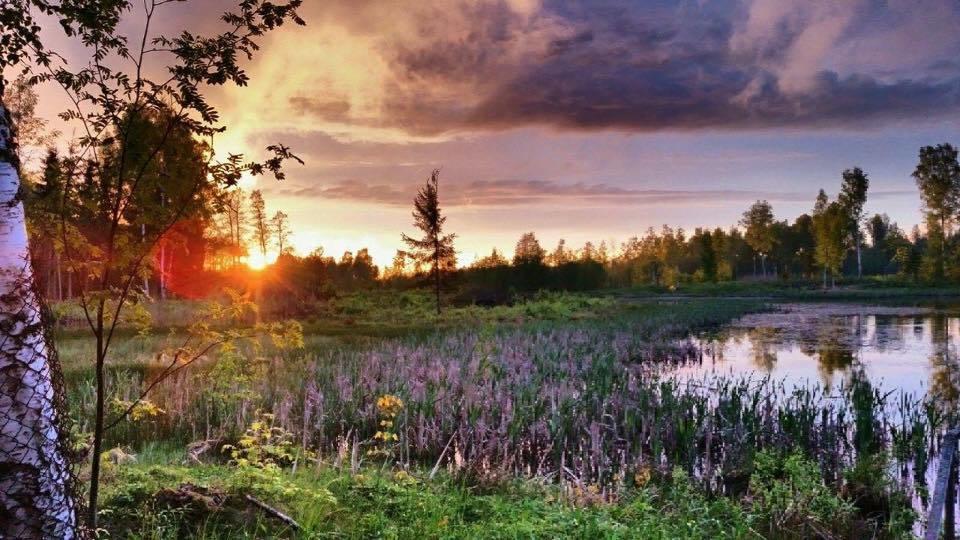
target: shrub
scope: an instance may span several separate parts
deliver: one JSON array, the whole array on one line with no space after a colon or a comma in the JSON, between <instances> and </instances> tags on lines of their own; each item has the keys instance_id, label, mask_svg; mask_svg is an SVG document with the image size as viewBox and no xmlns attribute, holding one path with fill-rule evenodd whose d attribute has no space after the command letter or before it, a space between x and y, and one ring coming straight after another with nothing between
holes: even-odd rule
<instances>
[{"instance_id":1,"label":"shrub","mask_svg":"<svg viewBox=\"0 0 960 540\"><path fill-rule=\"evenodd\" d=\"M228 452L231 458L230 463L241 468L250 467L265 469L273 469L293 464L297 457L297 450L293 443L293 435L282 428L273 425L274 415L258 412L258 417L240 438L236 445L224 445L220 451Z\"/></svg>"},{"instance_id":2,"label":"shrub","mask_svg":"<svg viewBox=\"0 0 960 540\"><path fill-rule=\"evenodd\" d=\"M850 528L855 510L853 504L841 498L823 483L818 464L795 452L785 457L771 452L759 452L755 457L755 467L750 483L751 510L761 522L758 530L766 536L784 538L800 538L842 536Z\"/></svg>"},{"instance_id":3,"label":"shrub","mask_svg":"<svg viewBox=\"0 0 960 540\"><path fill-rule=\"evenodd\" d=\"M843 490L844 495L855 505L861 518L871 523L874 529L882 530L886 536L893 538L910 538L914 524L918 518L909 498L902 490L898 489L889 472L889 457L884 453L860 456L855 465L844 473L845 484Z\"/></svg>"}]
</instances>

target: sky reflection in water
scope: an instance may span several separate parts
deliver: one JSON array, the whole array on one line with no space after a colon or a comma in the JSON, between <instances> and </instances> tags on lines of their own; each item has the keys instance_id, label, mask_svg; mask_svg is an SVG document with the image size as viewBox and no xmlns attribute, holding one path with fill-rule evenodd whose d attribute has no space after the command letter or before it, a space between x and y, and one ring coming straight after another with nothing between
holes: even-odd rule
<instances>
[{"instance_id":1,"label":"sky reflection in water","mask_svg":"<svg viewBox=\"0 0 960 540\"><path fill-rule=\"evenodd\" d=\"M770 376L791 386L800 386L820 382L834 389L856 377L865 377L873 384L887 390L902 390L920 396L932 390L939 399L954 403L960 395L960 363L957 346L960 341L960 314L955 310L914 309L861 306L816 306L790 305L775 313L750 315L719 331L697 337L695 341L703 349L703 363L684 366L676 370L682 376L702 377L709 374Z\"/></svg>"}]
</instances>

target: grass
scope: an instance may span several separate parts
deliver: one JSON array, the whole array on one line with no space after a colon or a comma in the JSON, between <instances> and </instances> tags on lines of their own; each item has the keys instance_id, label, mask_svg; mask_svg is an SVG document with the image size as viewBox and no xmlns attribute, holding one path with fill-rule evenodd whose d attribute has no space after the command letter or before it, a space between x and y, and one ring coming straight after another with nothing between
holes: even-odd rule
<instances>
[{"instance_id":1,"label":"grass","mask_svg":"<svg viewBox=\"0 0 960 540\"><path fill-rule=\"evenodd\" d=\"M666 490L642 489L615 505L577 506L565 500L557 488L522 483L482 494L445 474L430 482L412 474L399 474L368 470L355 474L327 468L295 473L282 473L284 485L312 495L283 506L303 528L298 537L315 538L738 538L758 538L751 530L746 510L725 500L710 500L690 488L681 478ZM227 494L241 472L222 467L171 467L131 465L120 469L105 496L108 526L130 538L253 538L297 536L290 529L262 514L240 521L242 526L224 521L222 515L197 513L189 520L183 518L187 512L158 506L152 495L172 485L203 486ZM149 520L130 520L129 516L151 516Z\"/></svg>"},{"instance_id":2,"label":"grass","mask_svg":"<svg viewBox=\"0 0 960 540\"><path fill-rule=\"evenodd\" d=\"M943 285L913 282L894 277L868 277L861 279L846 279L835 287L824 289L820 281L795 280L785 281L773 279L767 280L747 280L710 283L684 283L675 289L648 286L602 291L601 296L636 298L697 297L731 297L760 298L773 300L832 301L859 301L907 303L912 305L915 301L958 300L960 292L954 284Z\"/></svg>"},{"instance_id":3,"label":"grass","mask_svg":"<svg viewBox=\"0 0 960 540\"><path fill-rule=\"evenodd\" d=\"M104 497L104 523L115 537L152 539L187 538L626 538L646 539L707 538L752 539L756 538L863 537L887 538L908 537L914 516L906 510L884 526L858 518L854 500L837 495L818 481L817 464L798 455L761 454L749 497L742 500L705 494L680 468L636 486L613 502L600 500L594 493L566 490L554 484L516 479L480 488L444 471L433 478L425 470L392 470L369 467L353 471L321 461L291 470L246 468L223 465L186 466L169 464L181 461L184 455L157 447L145 449L137 462L107 467L108 482ZM246 502L246 494L268 502L297 521L299 531Z\"/></svg>"},{"instance_id":4,"label":"grass","mask_svg":"<svg viewBox=\"0 0 960 540\"><path fill-rule=\"evenodd\" d=\"M743 298L633 299L549 294L505 308L460 308L435 321L443 331L422 331L426 323L392 326L400 337L342 335L342 324L366 329L389 325L409 310L429 323L429 303L421 296L363 294L337 305L333 323L308 323L304 349L295 352L248 348L224 352L164 383L150 399L163 413L120 425L107 443L139 455L137 462L111 466L106 477L107 525L115 537L170 538L189 535L212 538L284 535L273 521L243 505L208 515L194 507L214 495L233 500L249 492L289 512L307 528L306 538L502 537L699 538L805 537L826 531L835 538L868 528L881 537L895 537L911 529L910 498L922 486L928 455L947 420L934 404L881 395L865 382L848 387L838 399L824 400L822 387L790 390L774 381L720 378L707 381L678 381L660 374L663 363L699 362L699 352L684 336L765 307L762 302ZM114 350L107 373L117 400L133 400L156 366L155 356L171 339L160 331L149 337L125 337ZM91 418L91 349L82 338L61 333L60 352L75 418ZM203 457L203 465L183 466L185 445L204 438L251 449L231 466L222 452ZM250 443L249 430L257 421L281 439ZM182 484L202 487L202 498L176 491ZM380 400L395 395L401 405L388 411ZM891 470L916 470L914 477L889 477ZM860 506L863 500L881 501L882 512ZM260 467L263 456L274 456L280 467ZM429 480L434 465L441 473Z\"/></svg>"},{"instance_id":5,"label":"grass","mask_svg":"<svg viewBox=\"0 0 960 540\"><path fill-rule=\"evenodd\" d=\"M445 307L440 315L436 315L433 295L428 291L417 290L401 291L375 289L356 292L317 303L311 312L299 318L307 334L350 338L363 337L386 338L432 333L441 330L488 323L521 323L531 321L567 321L598 318L619 308L618 301L594 295L568 293L541 293L508 305L490 307L450 305L449 299L444 300ZM144 310L149 314L154 330L169 331L182 330L192 322L203 309L205 301L170 300L143 304ZM89 337L89 331L80 306L75 302L64 302L51 306L59 337L63 339ZM129 338L138 334L132 321L120 321L119 335Z\"/></svg>"},{"instance_id":6,"label":"grass","mask_svg":"<svg viewBox=\"0 0 960 540\"><path fill-rule=\"evenodd\" d=\"M427 292L417 290L405 291L373 290L353 294L328 302L303 320L305 331L310 334L350 336L401 337L412 334L427 334L441 330L488 323L514 323L532 321L565 321L597 318L617 308L614 300L581 294L543 293L529 300L494 307L466 306L446 306L439 317L435 312L434 297Z\"/></svg>"},{"instance_id":7,"label":"grass","mask_svg":"<svg viewBox=\"0 0 960 540\"><path fill-rule=\"evenodd\" d=\"M137 462L108 467L104 522L118 536L129 538L252 538L275 537L332 538L727 538L762 538L758 530L771 524L770 515L809 510L820 520L837 520L851 514L851 504L814 486L798 486L799 481L816 473L816 464L795 456L787 459L794 469L787 474L772 474L773 466L757 484L758 505L744 505L727 498L711 497L698 490L682 470L672 471L668 476L632 489L614 503L603 502L590 493L572 493L552 484L513 480L479 489L445 472L430 480L426 471L367 468L354 472L325 463L300 467L297 471L248 469L219 465L196 467L168 465L182 460L184 454L157 446L145 448ZM297 533L280 522L243 504L241 494L253 494L287 511L303 529ZM179 506L168 505L170 492L195 494L195 499ZM794 523L782 522L781 537L802 537L804 531ZM215 513L204 506L210 502L205 496L217 499L220 508ZM810 497L809 505L798 499Z\"/></svg>"}]
</instances>

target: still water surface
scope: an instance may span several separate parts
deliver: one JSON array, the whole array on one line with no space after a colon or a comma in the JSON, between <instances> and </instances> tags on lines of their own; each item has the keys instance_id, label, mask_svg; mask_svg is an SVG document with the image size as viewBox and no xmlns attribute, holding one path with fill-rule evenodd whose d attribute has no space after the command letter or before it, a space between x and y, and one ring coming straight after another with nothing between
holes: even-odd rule
<instances>
[{"instance_id":1,"label":"still water surface","mask_svg":"<svg viewBox=\"0 0 960 540\"><path fill-rule=\"evenodd\" d=\"M957 355L960 344L960 308L909 308L857 305L789 304L780 306L774 312L749 315L720 330L696 337L695 342L703 352L703 362L678 368L680 376L731 375L770 376L794 386L818 383L834 388L853 377L866 377L876 386L889 390L901 390L920 396L929 392L946 401L955 401L960 393L960 360Z\"/></svg>"}]
</instances>

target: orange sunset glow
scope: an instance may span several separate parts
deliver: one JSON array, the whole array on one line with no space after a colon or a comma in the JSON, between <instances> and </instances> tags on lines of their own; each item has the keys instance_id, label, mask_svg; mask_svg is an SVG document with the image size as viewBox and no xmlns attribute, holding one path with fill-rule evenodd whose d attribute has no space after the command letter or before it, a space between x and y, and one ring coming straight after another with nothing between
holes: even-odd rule
<instances>
[{"instance_id":1,"label":"orange sunset glow","mask_svg":"<svg viewBox=\"0 0 960 540\"><path fill-rule=\"evenodd\" d=\"M958 75L948 70L927 70L916 58L949 58L955 6L933 0L921 11L894 2L886 10L829 3L780 5L768 0L746 1L739 10L702 6L699 16L680 15L669 2L584 4L530 0L473 0L452 6L442 2L307 2L301 10L308 24L271 35L249 67L250 86L212 89L227 131L214 138L218 153L258 154L265 145L283 141L303 158L306 165L289 168L287 181L243 180L244 189L261 188L271 208L289 213L294 250L303 256L317 248L335 256L367 246L379 266L387 266L401 244L398 232L410 227L409 206L418 186L434 168L441 168L449 228L458 233L458 264L465 265L497 248L509 254L520 234L533 228L545 244L619 243L665 223L686 229L735 225L744 206L759 198L769 200L784 217L807 211L813 202L804 185L827 185L847 164L871 162L875 203L900 224L919 223L918 204L909 175L916 148L929 140L948 140L957 126L945 117L922 113L942 96L949 100ZM194 22L197 8L173 6L158 30ZM897 107L910 101L908 85L930 86L923 104ZM870 28L894 24L896 28L880 46ZM921 12L936 13L923 33L913 32ZM811 100L830 99L831 92L849 108L828 108ZM62 108L62 96L41 103L48 116ZM699 24L723 29L697 40ZM780 39L773 30L783 24L792 29ZM856 81L870 81L871 94ZM895 45L908 39L910 49Z\"/></svg>"},{"instance_id":2,"label":"orange sunset glow","mask_svg":"<svg viewBox=\"0 0 960 540\"><path fill-rule=\"evenodd\" d=\"M269 253L265 255L258 252L254 252L247 256L244 262L250 269L258 271L265 269L276 260L276 255Z\"/></svg>"}]
</instances>

